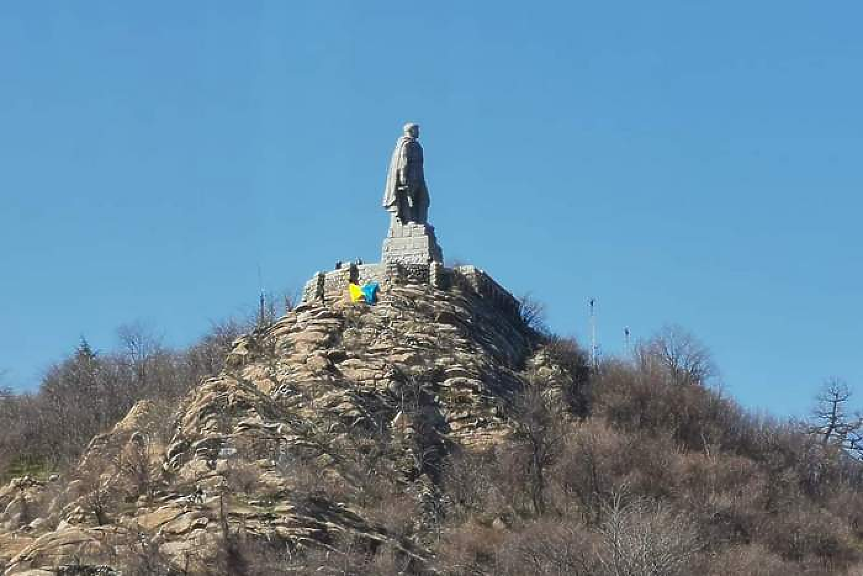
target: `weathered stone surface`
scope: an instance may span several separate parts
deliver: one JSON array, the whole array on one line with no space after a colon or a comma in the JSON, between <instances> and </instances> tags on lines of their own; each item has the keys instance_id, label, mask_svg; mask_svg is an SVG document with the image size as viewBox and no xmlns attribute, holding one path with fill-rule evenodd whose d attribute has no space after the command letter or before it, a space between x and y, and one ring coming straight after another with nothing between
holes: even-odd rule
<instances>
[{"instance_id":1,"label":"weathered stone surface","mask_svg":"<svg viewBox=\"0 0 863 576\"><path fill-rule=\"evenodd\" d=\"M313 546L332 551L333 543L346 536L372 549L382 544L421 565L429 556L420 543L387 531L385 520L363 504L355 488L359 478L376 483L386 474L414 523L431 525L428 513L443 506L436 481L444 459L451 450L485 448L505 441L513 431L507 412L512 397L536 372L565 388L567 375L538 349L536 335L521 322L518 301L484 271L470 265L446 269L433 226L428 225L429 200L417 125L408 124L392 155L383 204L392 217L380 264L339 263L333 271L316 273L305 287L301 304L282 318L235 340L220 373L195 384L171 418L173 439L164 446L155 423L168 421L152 402L139 402L110 432L94 437L74 472L80 478L17 479L0 489L0 569L4 576L59 574L78 576L114 575L121 555L138 546L166 559L176 573L205 574L208 562L224 551L227 534L238 534L294 551ZM379 301L373 306L348 300L348 284L379 283ZM143 466L147 489L137 484Z\"/></svg>"},{"instance_id":2,"label":"weathered stone surface","mask_svg":"<svg viewBox=\"0 0 863 576\"><path fill-rule=\"evenodd\" d=\"M382 255L382 264L387 265L399 264L412 265L427 265L433 262L443 262L443 253L437 242L433 226L418 224L393 224L390 228L389 233L383 244Z\"/></svg>"},{"instance_id":3,"label":"weathered stone surface","mask_svg":"<svg viewBox=\"0 0 863 576\"><path fill-rule=\"evenodd\" d=\"M296 470L300 461L321 471L319 480L350 487L353 470L344 463L347 448L369 441L370 430L393 439L389 465L404 474L405 490L417 507L418 519L436 497L433 483L416 457L413 445L420 437L442 455L453 447L480 448L504 441L512 431L507 416L508 398L527 382L527 371L541 371L551 378L567 378L546 355L536 353L536 342L515 314L504 312L506 299L480 270L471 269L444 291L427 282L384 285L377 306L338 301L307 301L272 325L237 340L223 372L198 384L178 408L172 441L155 451L164 470L155 499L138 498L112 512L112 535L96 525L80 499L85 488L80 481L63 483L66 505L53 521L41 523L14 517L21 512L22 485L32 498L46 490L46 483L30 479L0 489L0 517L17 521L12 531L0 532L0 562L8 562L5 576L60 565L79 555L95 566L103 564L123 545L113 543L126 531L147 539L178 566L191 551L204 555L217 552L223 519L233 529L292 547L325 546L341 534L352 534L373 542L385 542L411 556L423 559L425 552L415 544L392 537L350 502L319 497ZM111 463L121 461L125 450L147 435L152 406L141 402L109 433L95 437L80 466L100 466L101 480L125 493L118 471ZM404 399L419 398L421 410Z\"/></svg>"},{"instance_id":4,"label":"weathered stone surface","mask_svg":"<svg viewBox=\"0 0 863 576\"><path fill-rule=\"evenodd\" d=\"M113 549L110 542L114 536L104 530L98 529L93 530L73 528L68 528L46 534L32 542L10 560L9 565L4 574L8 576L25 573L29 570L41 568L50 568L63 565L75 558L83 564L91 563L97 565L111 554Z\"/></svg>"},{"instance_id":5,"label":"weathered stone surface","mask_svg":"<svg viewBox=\"0 0 863 576\"><path fill-rule=\"evenodd\" d=\"M14 557L33 542L35 538L28 535L10 531L5 533L0 532L0 569Z\"/></svg>"},{"instance_id":6,"label":"weathered stone surface","mask_svg":"<svg viewBox=\"0 0 863 576\"><path fill-rule=\"evenodd\" d=\"M175 520L184 514L183 507L176 504L172 504L163 506L154 511L137 515L136 520L140 528L149 531L154 531L159 528L168 523Z\"/></svg>"}]
</instances>

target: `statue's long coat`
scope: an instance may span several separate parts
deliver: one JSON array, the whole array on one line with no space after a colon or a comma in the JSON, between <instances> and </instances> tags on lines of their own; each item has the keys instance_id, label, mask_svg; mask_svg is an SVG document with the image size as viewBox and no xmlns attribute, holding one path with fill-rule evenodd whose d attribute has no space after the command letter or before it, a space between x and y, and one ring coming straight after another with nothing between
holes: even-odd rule
<instances>
[{"instance_id":1,"label":"statue's long coat","mask_svg":"<svg viewBox=\"0 0 863 576\"><path fill-rule=\"evenodd\" d=\"M425 183L423 169L423 158L422 149L417 139L407 136L402 136L398 140L390 162L382 205L389 211L399 213L399 186L407 186L427 204L428 200L428 194ZM399 172L408 167L407 182L399 182ZM414 149L408 151L409 144Z\"/></svg>"}]
</instances>

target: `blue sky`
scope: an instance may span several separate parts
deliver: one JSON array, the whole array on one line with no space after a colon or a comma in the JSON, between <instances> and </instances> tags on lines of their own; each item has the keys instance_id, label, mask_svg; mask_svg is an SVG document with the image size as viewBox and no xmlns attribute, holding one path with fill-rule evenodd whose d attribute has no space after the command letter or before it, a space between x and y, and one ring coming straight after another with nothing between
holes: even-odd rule
<instances>
[{"instance_id":1,"label":"blue sky","mask_svg":"<svg viewBox=\"0 0 863 576\"><path fill-rule=\"evenodd\" d=\"M46 366L72 350L82 333L98 348L111 348L117 325L136 320L149 323L173 346L192 342L212 321L252 307L258 294L258 268L268 291L297 288L314 272L342 259L377 260L388 218L379 205L389 154L405 120L421 123L433 222L447 257L480 265L517 295L529 291L547 303L553 329L585 339L588 297L598 298L598 336L605 354L621 351L624 325L641 338L669 322L686 326L712 348L727 390L749 407L782 415L803 414L824 377L842 375L863 395L858 324L862 318L863 103L863 6L858 2L686 2L147 2L20 2L4 6L0 29L0 360L10 385L34 387Z\"/></svg>"}]
</instances>

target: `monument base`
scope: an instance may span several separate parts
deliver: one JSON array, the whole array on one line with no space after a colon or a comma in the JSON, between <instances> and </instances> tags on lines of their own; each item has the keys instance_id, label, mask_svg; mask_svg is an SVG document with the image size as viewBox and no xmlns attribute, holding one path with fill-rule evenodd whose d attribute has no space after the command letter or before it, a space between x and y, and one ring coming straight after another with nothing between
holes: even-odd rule
<instances>
[{"instance_id":1,"label":"monument base","mask_svg":"<svg viewBox=\"0 0 863 576\"><path fill-rule=\"evenodd\" d=\"M425 224L411 223L404 224L394 223L390 227L388 235L383 244L382 257L382 263L386 265L396 263L408 265L415 264L427 265L431 262L443 262L442 250L437 243L433 227Z\"/></svg>"},{"instance_id":2,"label":"monument base","mask_svg":"<svg viewBox=\"0 0 863 576\"><path fill-rule=\"evenodd\" d=\"M438 262L417 264L393 263L386 265L378 263L372 264L358 264L352 263L337 269L326 272L318 272L305 285L302 299L303 303L344 301L349 299L349 285L376 282L380 285L382 299L396 285L428 285L437 290L462 290L480 297L500 311L512 317L519 317L520 302L481 269L468 265L448 269Z\"/></svg>"}]
</instances>

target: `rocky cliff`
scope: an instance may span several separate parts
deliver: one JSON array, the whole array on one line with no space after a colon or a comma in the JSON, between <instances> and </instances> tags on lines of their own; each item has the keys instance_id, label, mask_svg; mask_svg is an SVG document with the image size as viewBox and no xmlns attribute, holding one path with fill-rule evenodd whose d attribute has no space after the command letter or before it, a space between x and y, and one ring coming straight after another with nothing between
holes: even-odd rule
<instances>
[{"instance_id":1,"label":"rocky cliff","mask_svg":"<svg viewBox=\"0 0 863 576\"><path fill-rule=\"evenodd\" d=\"M306 302L272 324L237 340L221 373L194 386L177 410L169 430L158 431L150 403L140 403L114 430L93 440L73 479L19 479L0 491L0 562L5 574L47 574L60 565L65 570L101 570L107 574L123 565L156 561L181 573L204 573L235 537L286 551L291 558L333 549L346 539L372 549L382 546L420 567L429 556L423 539L402 524L431 526L441 505L438 485L442 462L453 450L482 448L505 440L512 430L508 414L511 397L527 383L528 374L541 369L564 380L567 376L543 355L535 334L512 314L501 313L494 302L464 284L441 290L427 284L394 284L385 288L376 306L344 301ZM368 500L376 489L383 491L373 507Z\"/></svg>"}]
</instances>

